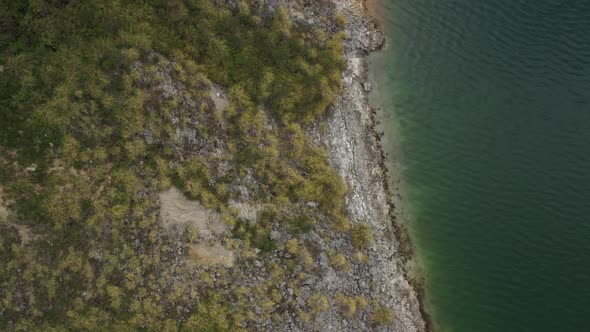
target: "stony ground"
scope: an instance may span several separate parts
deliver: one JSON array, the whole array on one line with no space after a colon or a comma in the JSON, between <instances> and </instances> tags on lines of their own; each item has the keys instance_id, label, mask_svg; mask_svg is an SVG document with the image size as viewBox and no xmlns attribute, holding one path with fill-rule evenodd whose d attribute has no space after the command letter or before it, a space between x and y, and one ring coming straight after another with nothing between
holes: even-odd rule
<instances>
[{"instance_id":1,"label":"stony ground","mask_svg":"<svg viewBox=\"0 0 590 332\"><path fill-rule=\"evenodd\" d=\"M343 75L343 90L327 118L327 129L313 126L308 130L317 143L327 148L331 165L336 168L347 184L349 189L346 198L346 206L351 223L364 222L371 225L374 240L368 252L368 264L355 266L345 275L335 273L327 264L320 263L325 270L323 276L314 281L312 290L327 293L343 291L363 294L389 308L394 313L394 322L390 325L378 327L371 326L367 317L353 320L344 319L334 309L319 315L315 320L315 328L324 331L350 331L371 330L394 331L424 331L426 327L420 311L420 304L416 293L406 276L405 265L408 258L400 248L406 244L398 242L405 237L395 233L398 229L394 225L392 206L389 201L381 147L375 128L373 111L368 101L368 93L371 87L367 79L367 57L369 53L379 49L384 41L384 37L366 13L361 2L353 0L335 0L333 9L347 18L346 30L349 36L345 43L348 68ZM320 15L312 5L302 12L295 11L294 17L298 16L309 24L321 24ZM344 252L348 257L354 254L347 248L339 245L337 240L326 244L312 232L309 236L319 243L323 249Z\"/></svg>"}]
</instances>

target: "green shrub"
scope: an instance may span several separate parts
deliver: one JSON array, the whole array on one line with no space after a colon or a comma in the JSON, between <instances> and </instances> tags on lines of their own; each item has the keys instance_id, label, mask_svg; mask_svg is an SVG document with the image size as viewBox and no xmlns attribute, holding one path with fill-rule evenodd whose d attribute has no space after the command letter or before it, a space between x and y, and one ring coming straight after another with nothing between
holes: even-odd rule
<instances>
[{"instance_id":1,"label":"green shrub","mask_svg":"<svg viewBox=\"0 0 590 332\"><path fill-rule=\"evenodd\" d=\"M289 253L295 256L299 253L299 241L296 239L291 239L286 242L285 247Z\"/></svg>"},{"instance_id":2,"label":"green shrub","mask_svg":"<svg viewBox=\"0 0 590 332\"><path fill-rule=\"evenodd\" d=\"M242 220L238 220L232 231L233 237L238 239L243 240L255 247L259 249L263 252L267 253L271 252L277 248L276 242L270 238L270 228L262 226L263 225L252 224L247 221Z\"/></svg>"},{"instance_id":3,"label":"green shrub","mask_svg":"<svg viewBox=\"0 0 590 332\"><path fill-rule=\"evenodd\" d=\"M387 325L393 322L394 317L392 312L387 308L379 305L380 306L378 306L372 310L371 317L372 324L375 326L380 326Z\"/></svg>"},{"instance_id":4,"label":"green shrub","mask_svg":"<svg viewBox=\"0 0 590 332\"><path fill-rule=\"evenodd\" d=\"M310 217L306 215L298 215L293 218L290 222L290 224L294 232L299 234L303 234L308 232L312 230L314 223L313 219Z\"/></svg>"},{"instance_id":5,"label":"green shrub","mask_svg":"<svg viewBox=\"0 0 590 332\"><path fill-rule=\"evenodd\" d=\"M313 294L307 299L307 303L313 314L318 314L316 313L327 311L330 307L328 299L325 295L315 293L317 294Z\"/></svg>"},{"instance_id":6,"label":"green shrub","mask_svg":"<svg viewBox=\"0 0 590 332\"><path fill-rule=\"evenodd\" d=\"M370 226L363 224L358 224L353 227L351 232L352 244L359 249L363 250L368 248L373 238Z\"/></svg>"},{"instance_id":7,"label":"green shrub","mask_svg":"<svg viewBox=\"0 0 590 332\"><path fill-rule=\"evenodd\" d=\"M334 22L335 22L337 26L341 28L345 26L348 22L345 16L340 14L338 14L334 16Z\"/></svg>"},{"instance_id":8,"label":"green shrub","mask_svg":"<svg viewBox=\"0 0 590 332\"><path fill-rule=\"evenodd\" d=\"M336 254L330 255L330 260L332 265L336 268L345 271L349 271L351 267L350 264L346 258L346 256L340 253Z\"/></svg>"},{"instance_id":9,"label":"green shrub","mask_svg":"<svg viewBox=\"0 0 590 332\"><path fill-rule=\"evenodd\" d=\"M340 307L341 312L345 317L349 317L349 318L354 316L357 310L357 301L352 297L345 296L344 294L340 293L336 295L336 299Z\"/></svg>"},{"instance_id":10,"label":"green shrub","mask_svg":"<svg viewBox=\"0 0 590 332\"><path fill-rule=\"evenodd\" d=\"M228 316L230 309L215 303L199 303L196 307L195 313L183 324L182 331L213 332L223 332L231 330L232 325Z\"/></svg>"}]
</instances>

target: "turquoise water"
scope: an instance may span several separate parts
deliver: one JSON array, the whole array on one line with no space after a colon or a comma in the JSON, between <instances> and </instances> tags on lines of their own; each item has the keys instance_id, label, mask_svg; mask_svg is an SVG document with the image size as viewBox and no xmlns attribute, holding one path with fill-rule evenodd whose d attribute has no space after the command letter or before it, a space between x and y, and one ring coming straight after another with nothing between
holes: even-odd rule
<instances>
[{"instance_id":1,"label":"turquoise water","mask_svg":"<svg viewBox=\"0 0 590 332\"><path fill-rule=\"evenodd\" d=\"M401 155L404 189L403 204L425 278L428 306L438 331L450 332L571 331L590 331L590 1L562 0L382 0L381 15L389 37L388 49L371 60L384 114L384 126L395 129L394 144L386 147L393 156Z\"/></svg>"}]
</instances>

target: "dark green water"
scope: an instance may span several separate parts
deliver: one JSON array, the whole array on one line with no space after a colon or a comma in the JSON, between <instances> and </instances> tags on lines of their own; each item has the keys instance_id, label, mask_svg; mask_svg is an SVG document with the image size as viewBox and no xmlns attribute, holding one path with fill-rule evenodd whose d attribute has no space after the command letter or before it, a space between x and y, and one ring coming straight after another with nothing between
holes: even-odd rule
<instances>
[{"instance_id":1,"label":"dark green water","mask_svg":"<svg viewBox=\"0 0 590 332\"><path fill-rule=\"evenodd\" d=\"M590 331L590 0L382 0L384 24L389 36L389 49L373 58L372 67L385 114L385 125L396 128L396 144L387 147L390 152L400 152L403 167L404 193L403 202L426 280L429 309L439 331L465 332L556 331Z\"/></svg>"}]
</instances>

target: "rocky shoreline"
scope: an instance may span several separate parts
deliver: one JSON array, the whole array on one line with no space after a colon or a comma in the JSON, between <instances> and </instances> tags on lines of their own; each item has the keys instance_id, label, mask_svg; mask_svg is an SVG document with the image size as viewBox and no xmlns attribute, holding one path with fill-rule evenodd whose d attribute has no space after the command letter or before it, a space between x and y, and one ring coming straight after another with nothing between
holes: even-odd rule
<instances>
[{"instance_id":1,"label":"rocky shoreline","mask_svg":"<svg viewBox=\"0 0 590 332\"><path fill-rule=\"evenodd\" d=\"M372 305L384 308L393 315L392 321L386 324L375 324L374 319L366 310L357 314L356 318L345 318L336 306L319 313L308 322L287 311L280 322L259 322L250 326L256 330L299 331L369 331L421 332L430 330L429 317L424 311L421 285L409 276L408 264L413 259L412 246L403 227L397 222L390 190L385 156L381 144L381 136L376 127L376 110L369 103L369 93L372 88L368 78L368 57L370 53L380 50L386 39L368 12L364 0L337 0L303 3L287 0L270 0L261 3L271 9L286 8L294 22L333 32L343 29L347 36L344 40L344 56L347 67L343 74L342 91L323 118L306 126L305 131L315 145L326 149L330 165L335 168L348 187L345 202L347 215L352 225L370 225L373 239L368 249L366 264L352 264L351 269L344 273L333 268L329 262L329 252L338 252L349 258L355 257L355 251L346 238L339 235L325 225L318 224L317 229L301 236L304 242L313 243L319 255L316 267L319 273L309 276L303 283L297 301L303 309L311 294L344 294L365 297ZM327 17L341 17L340 22L334 22ZM234 0L224 0L235 6L239 3Z\"/></svg>"},{"instance_id":2,"label":"rocky shoreline","mask_svg":"<svg viewBox=\"0 0 590 332\"><path fill-rule=\"evenodd\" d=\"M243 252L236 252L232 281L244 289L260 287L264 284L275 283L282 298L281 302L272 308L263 309L259 299L250 294L247 299L255 315L242 327L256 331L371 331L420 332L429 331L429 323L421 305L419 285L408 276L407 264L412 258L412 248L404 230L395 219L394 206L388 183L387 169L381 143L381 136L376 129L375 110L369 103L369 93L372 88L368 78L368 55L384 46L384 37L360 0L334 0L322 3L310 2L302 6L291 0L276 0L263 2L272 11L284 6L295 23L335 33L343 29L347 36L343 41L346 69L343 73L341 93L323 117L303 128L314 146L325 148L329 162L348 187L344 205L351 225L369 225L373 237L366 251L361 252L351 244L349 233L336 231L325 222L317 222L314 229L300 236L300 241L313 249L312 273L302 273L303 277L297 281L302 268L300 263L281 281L274 280L269 273L271 264L285 264L285 260L293 259L287 250L276 250L266 256L254 254L254 262ZM233 205L244 219L256 219L257 207L245 198ZM209 96L219 109L227 102L225 92L213 86ZM291 236L276 224L269 236L281 244L287 243ZM345 257L346 268L339 268L334 263L335 252ZM374 314L381 309L392 316L379 323ZM276 319L268 319L264 314L265 309L275 314ZM350 299L362 299L359 303L346 308ZM225 0L231 6L239 6L239 1ZM340 25L332 20L328 18L341 17ZM308 201L309 207L314 207L318 203ZM208 272L214 271L209 267L201 267ZM221 278L212 273L214 281ZM315 301L318 294L323 301ZM192 246L190 250L204 248ZM314 310L314 306L321 306L320 310ZM188 146L194 147L192 140ZM206 249L219 249L215 246Z\"/></svg>"},{"instance_id":3,"label":"rocky shoreline","mask_svg":"<svg viewBox=\"0 0 590 332\"><path fill-rule=\"evenodd\" d=\"M194 18L181 2L149 9L112 3L116 10L98 15L103 22L112 15L132 27L137 22L154 22L153 33L128 31L134 38L109 35L87 41L88 50L76 52L82 34L58 44L63 52L37 54L39 76L28 81L43 85L50 78L61 85L62 76L75 71L72 82L50 91L8 84L10 94L37 97L30 103L19 97L10 114L34 133L10 143L14 150L0 146L0 171L9 175L0 179L0 253L7 263L0 275L6 282L0 290L0 324L0 330L26 330L38 325L41 329L98 330L107 328L136 330L313 331L372 331L421 332L430 329L420 306L419 290L407 275L412 250L401 226L396 222L380 135L376 129L375 110L369 105L368 54L381 48L385 39L365 10L362 0L212 0L193 3ZM52 11L56 29L68 28L71 21L61 22L62 8ZM88 13L72 5L72 22L83 23ZM64 142L54 149L53 139L44 132L62 132ZM64 63L80 65L80 70L54 71ZM29 25L28 13L14 7L14 14ZM163 35L176 41L168 45L156 43ZM12 68L10 75L19 83L19 69ZM32 112L19 118L21 107ZM135 10L133 21L125 14ZM13 67L21 63L17 55Z\"/></svg>"},{"instance_id":4,"label":"rocky shoreline","mask_svg":"<svg viewBox=\"0 0 590 332\"><path fill-rule=\"evenodd\" d=\"M321 134L317 131L312 133L327 149L331 165L335 168L347 184L349 189L346 199L346 206L349 218L353 224L361 221L370 224L373 230L374 242L369 251L369 271L359 279L368 278L373 287L367 290L370 296L385 304L394 314L395 319L393 324L379 329L389 331L429 331L430 325L422 304L420 285L409 277L406 270L406 263L412 259L412 247L405 231L396 221L388 185L388 177L385 159L380 140L381 136L376 130L375 109L370 105L368 93L371 89L371 84L368 80L368 65L367 61L369 53L379 50L384 42L384 37L366 11L362 2L351 0L335 1L336 11L346 16L348 22L346 29L349 37L345 42L345 57L348 65L343 78L343 89L327 118L328 129ZM328 320L325 329L330 329L333 325Z\"/></svg>"}]
</instances>

